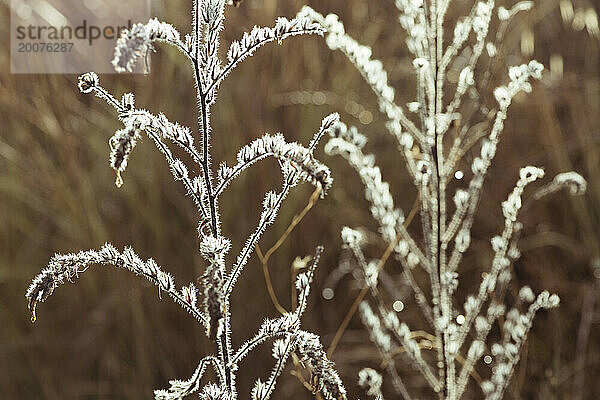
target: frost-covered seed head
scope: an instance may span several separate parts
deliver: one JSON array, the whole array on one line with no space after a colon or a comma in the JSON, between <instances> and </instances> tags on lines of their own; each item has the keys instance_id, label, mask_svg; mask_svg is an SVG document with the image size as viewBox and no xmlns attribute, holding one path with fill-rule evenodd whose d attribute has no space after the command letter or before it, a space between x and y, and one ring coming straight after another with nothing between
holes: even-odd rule
<instances>
[{"instance_id":1,"label":"frost-covered seed head","mask_svg":"<svg viewBox=\"0 0 600 400\"><path fill-rule=\"evenodd\" d=\"M226 390L213 383L209 383L208 385L204 386L200 395L200 400L230 400L231 398L229 394Z\"/></svg>"},{"instance_id":2,"label":"frost-covered seed head","mask_svg":"<svg viewBox=\"0 0 600 400\"><path fill-rule=\"evenodd\" d=\"M78 84L79 90L83 93L89 93L93 91L99 84L99 80L97 74L93 72L89 72L82 75L78 78Z\"/></svg>"},{"instance_id":3,"label":"frost-covered seed head","mask_svg":"<svg viewBox=\"0 0 600 400\"><path fill-rule=\"evenodd\" d=\"M519 298L523 301L529 303L533 302L535 300L535 296L533 292L529 286L525 286L520 289L519 294Z\"/></svg>"},{"instance_id":4,"label":"frost-covered seed head","mask_svg":"<svg viewBox=\"0 0 600 400\"><path fill-rule=\"evenodd\" d=\"M226 238L222 237L204 236L202 241L200 245L200 253L207 259L211 259L215 257L225 255L229 251L231 244L230 240Z\"/></svg>"},{"instance_id":5,"label":"frost-covered seed head","mask_svg":"<svg viewBox=\"0 0 600 400\"><path fill-rule=\"evenodd\" d=\"M358 384L366 390L368 396L376 396L381 394L381 389L383 382L383 378L378 372L373 369L369 368L364 368L359 371L358 378Z\"/></svg>"}]
</instances>

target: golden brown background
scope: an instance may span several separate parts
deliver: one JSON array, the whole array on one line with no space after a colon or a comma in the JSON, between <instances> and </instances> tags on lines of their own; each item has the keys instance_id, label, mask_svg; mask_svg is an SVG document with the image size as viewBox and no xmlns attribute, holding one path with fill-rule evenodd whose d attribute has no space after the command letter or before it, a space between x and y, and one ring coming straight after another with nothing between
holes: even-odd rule
<instances>
[{"instance_id":1,"label":"golden brown background","mask_svg":"<svg viewBox=\"0 0 600 400\"><path fill-rule=\"evenodd\" d=\"M142 257L153 257L176 276L179 285L197 279L203 269L197 250L193 204L173 181L160 154L147 139L135 148L122 189L114 187L114 173L108 165L108 139L120 124L103 102L77 92L75 75L10 75L9 70L9 7L0 2L0 177L0 399L149 399L154 388L168 387L168 379L189 377L203 353L214 350L195 321L142 280L123 271L101 266L86 272L76 284L60 287L52 298L38 308L38 321L32 326L23 293L53 253L96 248L107 240L118 246L131 244ZM563 81L543 81L511 107L502 144L488 181L473 235L473 246L460 272L476 278L490 263L489 238L501 229L500 203L512 188L521 165L545 166L548 177L574 168L589 181L588 193L580 199L560 194L535 205L524 216L523 258L516 265L516 282L560 294L561 308L539 314L507 399L596 399L600 397L600 305L598 278L593 268L599 257L600 205L600 84L599 39L562 21L556 0L536 0L537 8L528 16L520 16L510 29L504 49L512 65L524 61L519 44L524 30L531 28L535 38L534 57L548 66L551 54L561 54L564 60ZM408 213L415 195L379 113L369 87L340 52L332 53L318 37L305 37L267 46L233 72L223 85L212 115L214 159L232 161L237 148L266 132L284 132L288 139L307 142L325 114L338 110L345 122L357 125L369 138L368 150L376 153L386 181L391 182L397 204ZM269 262L275 290L284 307L290 307L290 264L295 257L312 253L317 243L326 245L304 327L320 334L327 346L357 293L357 285L347 276L336 289L335 299L326 302L320 295L325 280L341 258L339 231L345 225L375 229L356 174L340 159L318 154L331 167L336 181L330 195L316 205ZM292 17L306 2L322 12L336 12L357 41L373 46L374 55L384 61L400 105L413 100L414 80L393 1L335 0L247 0L238 8L228 7L224 38L227 43L255 25L271 25L277 15ZM115 94L134 90L138 105L195 128L196 113L192 77L183 56L160 45L149 76L101 75L102 83ZM221 202L224 230L238 247L257 222L263 192L280 184L276 165L265 162L240 177ZM253 334L263 317L278 315L267 294L260 263L254 255L238 285L233 302L234 340L238 343ZM352 398L365 397L356 384L358 370L365 366L377 367L381 361L356 317L333 356ZM283 233L295 213L305 206L312 190L306 185L296 189L261 242L264 251ZM239 385L245 399L255 378L266 376L273 363L268 346L243 362ZM154 2L153 14L186 32L189 22L188 0ZM313 399L287 370L280 381L274 399ZM400 357L397 363L413 391L418 393L421 382ZM460 280L459 297L474 289L475 279ZM578 1L574 8L600 8L600 2ZM504 65L492 65L500 83L506 76ZM457 14L471 2L455 0ZM414 306L409 301L404 314L410 322ZM392 260L385 268L392 276L398 267ZM472 389L472 399L482 394ZM292 94L303 89L311 94ZM586 332L590 339L582 346Z\"/></svg>"}]
</instances>

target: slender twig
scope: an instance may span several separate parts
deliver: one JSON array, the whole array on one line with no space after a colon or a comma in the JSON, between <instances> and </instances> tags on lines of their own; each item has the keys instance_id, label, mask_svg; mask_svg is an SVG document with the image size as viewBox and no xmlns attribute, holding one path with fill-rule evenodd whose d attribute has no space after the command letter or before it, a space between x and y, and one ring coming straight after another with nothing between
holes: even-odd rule
<instances>
[{"instance_id":1,"label":"slender twig","mask_svg":"<svg viewBox=\"0 0 600 400\"><path fill-rule=\"evenodd\" d=\"M369 291L369 287L365 286L359 293L342 321L335 334L333 339L328 348L327 354L330 358L337 347L342 336L363 299ZM398 236L395 241L390 243L380 258L377 267L378 270L382 270L387 260L402 237ZM410 213L404 222L404 226L407 227L415 216L418 209L418 197L414 203Z\"/></svg>"}]
</instances>

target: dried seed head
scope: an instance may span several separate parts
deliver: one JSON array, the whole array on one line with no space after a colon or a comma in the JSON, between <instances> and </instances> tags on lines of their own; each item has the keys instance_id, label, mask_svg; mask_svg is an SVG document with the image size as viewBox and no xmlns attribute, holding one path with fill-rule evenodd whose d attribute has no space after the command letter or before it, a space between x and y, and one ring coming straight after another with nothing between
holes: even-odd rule
<instances>
[{"instance_id":1,"label":"dried seed head","mask_svg":"<svg viewBox=\"0 0 600 400\"><path fill-rule=\"evenodd\" d=\"M200 400L230 400L231 398L230 394L224 389L214 383L210 383L204 386L200 395Z\"/></svg>"},{"instance_id":2,"label":"dried seed head","mask_svg":"<svg viewBox=\"0 0 600 400\"><path fill-rule=\"evenodd\" d=\"M82 75L78 78L78 86L79 90L83 93L89 93L93 91L99 84L99 80L97 74L93 72L89 72Z\"/></svg>"},{"instance_id":3,"label":"dried seed head","mask_svg":"<svg viewBox=\"0 0 600 400\"><path fill-rule=\"evenodd\" d=\"M32 323L36 321L36 307L38 302L44 302L53 293L56 286L56 279L53 271L49 268L42 271L33 281L27 291L26 296L28 300L28 307L31 312L31 321Z\"/></svg>"}]
</instances>

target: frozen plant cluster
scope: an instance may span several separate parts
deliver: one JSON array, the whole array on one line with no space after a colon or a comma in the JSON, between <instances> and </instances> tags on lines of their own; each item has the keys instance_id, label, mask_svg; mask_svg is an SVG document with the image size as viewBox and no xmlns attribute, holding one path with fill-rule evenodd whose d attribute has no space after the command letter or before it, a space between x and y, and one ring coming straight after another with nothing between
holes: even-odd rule
<instances>
[{"instance_id":1,"label":"frozen plant cluster","mask_svg":"<svg viewBox=\"0 0 600 400\"><path fill-rule=\"evenodd\" d=\"M517 94L532 91L532 81L541 79L544 66L535 60L509 68L506 83L492 90L495 105L485 106L490 76L485 67L497 61L504 34L516 16L533 8L533 1L520 1L511 8L497 7L493 0L477 0L468 13L455 21L451 30L447 10L457 4L451 0L395 0L399 24L406 32L406 46L413 60L416 91L414 100L404 106L395 102L395 89L390 85L382 62L373 58L371 49L350 37L335 13L325 16L306 6L297 17L311 19L325 26L329 49L342 51L355 66L376 95L380 111L386 118L387 131L392 136L418 194L416 202L420 220L420 233L409 231L404 213L397 207L373 155L364 151L368 139L354 127L339 123L326 146L326 152L343 156L360 177L381 237L401 267L401 276L414 295L414 299L428 325L426 330L411 328L389 304L390 294L380 273L387 256L369 260L364 253L367 237L362 229L343 228L342 237L363 275L366 293L371 295L359 307L360 316L381 356L386 375L397 393L396 398L414 399L395 365L394 356L401 352L420 373L434 396L443 399L477 398L501 399L509 385L536 312L559 305L559 296L543 291L536 295L527 285L520 289L520 298L514 301L515 307L507 310L505 295L511 281L513 265L519 257L520 211L530 202L566 187L572 195L584 194L586 181L574 172L560 174L550 183L527 195L525 188L545 175L542 169L530 166L521 169L515 188L502 205L504 224L499 235L491 238L492 260L475 291L461 305L455 293L461 279L461 263L470 246L473 223L487 175L497 152L509 107ZM381 396L382 376L372 369L362 369L358 380L370 396ZM505 321L499 343L491 343L490 332L501 316ZM474 370L484 355L491 368L486 372ZM479 387L467 388L475 372L483 377ZM456 71L454 80L449 79L449 70ZM470 173L461 171L470 164Z\"/></svg>"},{"instance_id":2,"label":"frozen plant cluster","mask_svg":"<svg viewBox=\"0 0 600 400\"><path fill-rule=\"evenodd\" d=\"M188 59L194 74L198 108L198 132L171 121L163 114L154 114L136 106L133 93L127 93L119 100L103 88L96 73L90 72L79 77L79 89L84 93L93 93L115 109L123 126L110 139L110 165L116 172L116 185L120 187L132 152L145 134L164 156L174 179L180 182L197 207L199 250L206 266L198 288L194 282L180 288L169 273L152 259L142 260L130 246L120 251L108 243L98 249L63 255L57 254L33 281L26 294L34 322L37 303L46 301L60 284L74 281L91 266L100 264L126 269L149 280L194 317L216 345L217 353L203 357L190 378L185 380L172 380L168 389L156 390L154 394L156 400L181 399L196 392L202 400L235 400L249 395L238 395L236 380L240 373L240 364L256 347L273 342L272 354L275 360L272 370L263 380L257 380L250 396L254 400L265 400L271 397L278 379L292 353L310 369L314 389L326 400L346 399L346 392L333 364L326 356L318 336L301 329L300 320L305 310L314 274L322 249L318 247L312 260L297 277L298 307L278 318L265 319L255 335L237 347L232 343L231 318L231 298L237 281L263 233L273 222L283 202L293 187L303 181L313 184L324 196L333 181L329 169L313 157L313 152L320 139L333 128L338 119L337 113L326 117L309 146L287 142L282 134L265 135L240 149L232 166L222 161L213 175L210 139L212 133L210 111L216 100L220 84L239 63L267 43L297 35L312 34L323 35L324 31L320 24L308 18L278 19L273 27L256 27L229 45L225 61L219 57L220 34L224 26L225 0L194 0L192 31L183 38L172 25L152 18L147 24L136 24L118 39L112 64L118 72L133 71L137 62L146 58L157 42L176 47ZM231 248L231 241L222 233L219 200L232 180L253 164L268 157L274 157L278 162L284 180L279 191L269 191L264 195L263 208L256 226L232 264L228 267L226 258ZM206 368L212 368L218 382L202 383ZM171 146L177 146L185 150L187 162L176 157Z\"/></svg>"}]
</instances>

